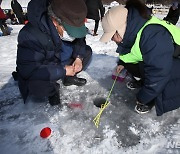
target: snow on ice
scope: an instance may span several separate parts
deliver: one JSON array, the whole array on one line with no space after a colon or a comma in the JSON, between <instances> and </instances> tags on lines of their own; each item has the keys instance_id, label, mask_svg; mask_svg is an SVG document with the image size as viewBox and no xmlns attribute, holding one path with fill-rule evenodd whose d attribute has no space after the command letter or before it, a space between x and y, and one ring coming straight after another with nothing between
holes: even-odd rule
<instances>
[{"instance_id":1,"label":"snow on ice","mask_svg":"<svg viewBox=\"0 0 180 154\"><path fill-rule=\"evenodd\" d=\"M52 108L46 100L36 100L30 99L24 104L19 92L17 84L11 77L11 72L15 70L17 42L17 37L19 30L23 27L20 25L12 25L13 30L11 36L0 37L0 124L0 153L3 154L52 154L121 154L125 153L130 154L158 154L180 154L180 109L167 113L157 118L154 107L150 113L144 115L140 115L134 112L135 100L135 92L130 91L126 88L125 84L128 78L123 82L117 82L113 90L110 100L111 104L106 108L101 117L100 124L98 130L94 125L93 120L100 110L93 105L93 100L99 97L106 98L114 81L111 79L112 71L116 65L117 56L116 49L116 45L112 42L105 44L98 41L102 33L101 24L98 31L99 35L95 37L87 34L87 44L91 46L93 50L93 57L88 69L80 74L81 77L85 77L88 81L86 85L82 87L70 86L72 87L64 87L62 84L61 97L64 106L61 110L58 106ZM46 139L42 139L39 134L43 127L50 127L52 131L51 136ZM91 31L94 26L94 20L88 20L86 25ZM77 103L81 104L81 108L72 108L67 105L72 103ZM156 14L156 16L163 17L163 15ZM177 25L180 26L180 21Z\"/></svg>"}]
</instances>

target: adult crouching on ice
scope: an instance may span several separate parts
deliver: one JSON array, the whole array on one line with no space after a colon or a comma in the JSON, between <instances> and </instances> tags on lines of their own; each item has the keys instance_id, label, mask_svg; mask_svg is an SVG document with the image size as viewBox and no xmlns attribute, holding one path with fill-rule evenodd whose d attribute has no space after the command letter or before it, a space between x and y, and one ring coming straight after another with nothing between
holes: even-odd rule
<instances>
[{"instance_id":1,"label":"adult crouching on ice","mask_svg":"<svg viewBox=\"0 0 180 154\"><path fill-rule=\"evenodd\" d=\"M31 0L27 7L28 13L28 18L29 22L22 29L19 34L18 39L17 62L17 73L13 71L13 76L18 82L19 88L25 102L29 95L40 97L48 97L49 103L53 105L61 104L60 101L59 83L57 83L58 79L62 79L65 86L75 85L82 86L86 84L86 79L77 77L76 74L80 72L88 63L92 55L92 51L90 47L86 45L85 38L86 32L86 28L84 24L84 20L86 16L87 12L86 3L85 5L84 0L50 0Z\"/></svg>"},{"instance_id":2,"label":"adult crouching on ice","mask_svg":"<svg viewBox=\"0 0 180 154\"><path fill-rule=\"evenodd\" d=\"M141 79L138 83L141 83L140 88L137 94L137 100L135 110L136 111L141 114L149 112L155 103L156 111L157 115L159 116L166 112L176 109L180 107L180 59L177 57L179 56L180 34L180 29L172 24L168 24L164 21L160 20L155 17L151 17L148 13L147 8L144 4L136 0L137 1L131 0L133 1L127 1L125 8L120 6L115 7L110 9L105 16L102 21L102 25L104 32L103 36L101 37L101 41L104 42L111 40L117 43L118 46L117 51L120 55L119 57L120 59L117 66L117 72L119 72L125 67L133 76ZM137 81L133 80L127 84L127 87L131 89L137 88L138 84L137 85Z\"/></svg>"}]
</instances>

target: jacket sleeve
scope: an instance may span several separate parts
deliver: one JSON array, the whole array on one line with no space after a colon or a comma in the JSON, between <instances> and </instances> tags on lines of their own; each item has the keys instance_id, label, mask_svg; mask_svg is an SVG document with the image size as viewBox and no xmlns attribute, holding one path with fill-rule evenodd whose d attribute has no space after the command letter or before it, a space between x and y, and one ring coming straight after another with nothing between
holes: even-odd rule
<instances>
[{"instance_id":1,"label":"jacket sleeve","mask_svg":"<svg viewBox=\"0 0 180 154\"><path fill-rule=\"evenodd\" d=\"M170 72L172 65L172 61L174 48L171 37L170 33L163 27L159 25L149 25L144 29L140 42L140 48L142 53L144 65L144 75L145 77L143 86L140 90L137 95L137 100L144 104L147 104L159 95L165 87L170 77Z\"/></svg>"},{"instance_id":2,"label":"jacket sleeve","mask_svg":"<svg viewBox=\"0 0 180 154\"><path fill-rule=\"evenodd\" d=\"M62 65L57 60L54 54L56 52L52 51L48 51L48 56L46 52L38 42L35 37L26 31L22 31L19 33L18 40L17 60L17 65L20 76L25 79L34 80L39 80L50 81L57 80L64 77L66 73L66 72ZM52 58L48 58L49 54L51 57Z\"/></svg>"}]
</instances>

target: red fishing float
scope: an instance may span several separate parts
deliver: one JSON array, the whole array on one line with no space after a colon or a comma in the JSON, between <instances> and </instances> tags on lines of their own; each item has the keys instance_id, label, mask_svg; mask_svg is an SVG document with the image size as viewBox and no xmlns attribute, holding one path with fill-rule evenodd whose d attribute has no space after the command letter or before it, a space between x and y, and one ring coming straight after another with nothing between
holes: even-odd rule
<instances>
[{"instance_id":1,"label":"red fishing float","mask_svg":"<svg viewBox=\"0 0 180 154\"><path fill-rule=\"evenodd\" d=\"M40 136L43 138L48 138L51 134L51 129L48 127L46 127L42 129L40 133Z\"/></svg>"}]
</instances>

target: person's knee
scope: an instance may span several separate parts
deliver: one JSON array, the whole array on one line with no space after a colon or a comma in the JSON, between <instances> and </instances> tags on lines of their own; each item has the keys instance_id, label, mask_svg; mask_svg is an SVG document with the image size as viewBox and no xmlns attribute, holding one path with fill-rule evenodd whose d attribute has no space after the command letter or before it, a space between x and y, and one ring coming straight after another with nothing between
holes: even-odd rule
<instances>
[{"instance_id":1,"label":"person's knee","mask_svg":"<svg viewBox=\"0 0 180 154\"><path fill-rule=\"evenodd\" d=\"M86 45L86 55L87 57L91 57L92 55L92 48L90 46Z\"/></svg>"},{"instance_id":2,"label":"person's knee","mask_svg":"<svg viewBox=\"0 0 180 154\"><path fill-rule=\"evenodd\" d=\"M86 54L84 55L83 66L83 70L87 70L86 69L90 63L91 62L92 54L92 50L90 46L86 45Z\"/></svg>"}]
</instances>

